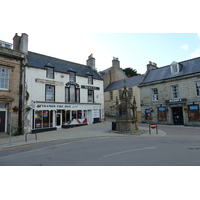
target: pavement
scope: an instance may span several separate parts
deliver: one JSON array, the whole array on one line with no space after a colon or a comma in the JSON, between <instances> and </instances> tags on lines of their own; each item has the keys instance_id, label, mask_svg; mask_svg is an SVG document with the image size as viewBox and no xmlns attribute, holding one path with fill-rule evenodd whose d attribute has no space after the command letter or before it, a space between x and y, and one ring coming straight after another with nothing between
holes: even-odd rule
<instances>
[{"instance_id":1,"label":"pavement","mask_svg":"<svg viewBox=\"0 0 200 200\"><path fill-rule=\"evenodd\" d=\"M128 137L132 136L134 137L136 136L143 137L147 136L152 137L157 137L166 135L166 133L158 129L158 134L156 134L156 130L154 129L151 130L151 134L149 134L149 127L147 126L141 126L143 125L138 123L139 131L133 132L135 133L130 133L126 132L122 133L116 131L112 131L112 120L107 120L107 121L95 124L88 125L84 126L65 129L60 128L55 131L49 131L45 132L37 133L37 135L31 134L16 136L9 137L9 135L5 134L1 136L0 137L0 150L2 150L15 147L20 146L28 145L36 143L48 142L61 140L72 139L90 138L97 137ZM36 141L36 136L37 136L37 140ZM27 140L26 142L26 138L27 136Z\"/></svg>"}]
</instances>

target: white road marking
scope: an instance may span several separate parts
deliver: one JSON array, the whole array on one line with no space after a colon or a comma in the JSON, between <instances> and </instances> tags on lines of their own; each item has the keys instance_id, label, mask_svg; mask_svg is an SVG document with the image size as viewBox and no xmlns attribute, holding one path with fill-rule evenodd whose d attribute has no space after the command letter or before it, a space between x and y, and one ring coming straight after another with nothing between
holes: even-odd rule
<instances>
[{"instance_id":1,"label":"white road marking","mask_svg":"<svg viewBox=\"0 0 200 200\"><path fill-rule=\"evenodd\" d=\"M107 157L116 155L125 153L135 151L148 150L157 148L155 147L148 147L146 148L135 149L124 151L118 152L111 154L109 154L102 157Z\"/></svg>"}]
</instances>

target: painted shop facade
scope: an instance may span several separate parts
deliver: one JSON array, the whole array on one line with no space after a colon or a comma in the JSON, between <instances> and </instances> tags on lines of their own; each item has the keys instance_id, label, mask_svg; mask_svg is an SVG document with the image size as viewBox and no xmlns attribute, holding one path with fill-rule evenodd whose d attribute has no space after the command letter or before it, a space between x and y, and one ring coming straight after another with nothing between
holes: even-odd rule
<instances>
[{"instance_id":1,"label":"painted shop facade","mask_svg":"<svg viewBox=\"0 0 200 200\"><path fill-rule=\"evenodd\" d=\"M95 59L92 54L88 58L85 65L72 62L28 51L28 34L26 40L26 44L20 45L21 37L16 34L12 42L20 44L14 48L19 51L19 46L24 46L24 49L27 49L26 55L27 61L24 68L24 105L23 109L24 117L24 133L37 132L53 130L60 128L66 128L74 126L84 125L101 122L104 118L104 105L103 84L103 80L97 72L95 66Z\"/></svg>"},{"instance_id":2,"label":"painted shop facade","mask_svg":"<svg viewBox=\"0 0 200 200\"><path fill-rule=\"evenodd\" d=\"M147 123L152 123L175 125L196 126L200 126L200 57L192 59L181 62L174 62L170 65L163 67L158 68L156 64L151 62L147 66L147 71L144 77L139 86L140 88L141 99L142 117L142 122Z\"/></svg>"},{"instance_id":3,"label":"painted shop facade","mask_svg":"<svg viewBox=\"0 0 200 200\"><path fill-rule=\"evenodd\" d=\"M28 121L27 132L31 131L41 131L45 129L66 128L70 126L74 126L101 122L104 117L104 106L103 85L103 81L94 68L88 66L70 62L47 56L31 52L28 52L28 64L25 69L26 73L26 79L25 79L27 90L29 96L27 104L32 110L27 117ZM95 60L91 55L88 59L88 64L92 61L94 65Z\"/></svg>"}]
</instances>

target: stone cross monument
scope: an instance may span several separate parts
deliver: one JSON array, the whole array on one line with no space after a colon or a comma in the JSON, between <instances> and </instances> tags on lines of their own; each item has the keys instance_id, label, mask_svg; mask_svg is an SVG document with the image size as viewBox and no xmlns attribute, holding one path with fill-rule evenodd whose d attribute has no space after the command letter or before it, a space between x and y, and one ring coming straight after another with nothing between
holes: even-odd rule
<instances>
[{"instance_id":1,"label":"stone cross monument","mask_svg":"<svg viewBox=\"0 0 200 200\"><path fill-rule=\"evenodd\" d=\"M133 97L133 102L131 105L131 100L132 98L131 93L127 90L126 86L126 82L124 80L124 88L121 95L120 96L120 104L117 97L116 100L116 130L122 132L133 132L137 130L138 130L137 121L137 109L136 104L135 97Z\"/></svg>"}]
</instances>

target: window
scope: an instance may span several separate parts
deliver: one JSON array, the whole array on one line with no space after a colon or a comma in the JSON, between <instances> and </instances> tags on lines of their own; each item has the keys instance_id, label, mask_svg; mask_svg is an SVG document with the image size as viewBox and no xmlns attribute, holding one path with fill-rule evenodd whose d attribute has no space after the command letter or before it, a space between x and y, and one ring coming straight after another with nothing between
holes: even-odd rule
<instances>
[{"instance_id":1,"label":"window","mask_svg":"<svg viewBox=\"0 0 200 200\"><path fill-rule=\"evenodd\" d=\"M180 72L181 68L181 64L177 63L178 62L173 62L170 67L171 67L171 72L172 74Z\"/></svg>"},{"instance_id":2,"label":"window","mask_svg":"<svg viewBox=\"0 0 200 200\"><path fill-rule=\"evenodd\" d=\"M121 99L122 91L123 90L118 90L118 99Z\"/></svg>"},{"instance_id":3,"label":"window","mask_svg":"<svg viewBox=\"0 0 200 200\"><path fill-rule=\"evenodd\" d=\"M110 115L115 115L115 106L110 106Z\"/></svg>"},{"instance_id":4,"label":"window","mask_svg":"<svg viewBox=\"0 0 200 200\"><path fill-rule=\"evenodd\" d=\"M158 92L157 88L153 88L152 91L152 101L158 101Z\"/></svg>"},{"instance_id":5,"label":"window","mask_svg":"<svg viewBox=\"0 0 200 200\"><path fill-rule=\"evenodd\" d=\"M196 85L196 90L197 96L199 96L200 98L200 82L197 82Z\"/></svg>"},{"instance_id":6,"label":"window","mask_svg":"<svg viewBox=\"0 0 200 200\"><path fill-rule=\"evenodd\" d=\"M74 72L69 72L69 81L72 82L76 82L76 73Z\"/></svg>"},{"instance_id":7,"label":"window","mask_svg":"<svg viewBox=\"0 0 200 200\"><path fill-rule=\"evenodd\" d=\"M0 67L0 89L3 90L8 90L9 88L9 69L8 68L4 68Z\"/></svg>"},{"instance_id":8,"label":"window","mask_svg":"<svg viewBox=\"0 0 200 200\"><path fill-rule=\"evenodd\" d=\"M130 92L132 98L133 94L133 90L132 87L130 88L128 88L129 93Z\"/></svg>"},{"instance_id":9,"label":"window","mask_svg":"<svg viewBox=\"0 0 200 200\"><path fill-rule=\"evenodd\" d=\"M173 85L172 87L171 85L172 97L174 99L179 98L178 85Z\"/></svg>"},{"instance_id":10,"label":"window","mask_svg":"<svg viewBox=\"0 0 200 200\"><path fill-rule=\"evenodd\" d=\"M89 103L93 103L94 101L94 91L92 90L88 90L88 101Z\"/></svg>"},{"instance_id":11,"label":"window","mask_svg":"<svg viewBox=\"0 0 200 200\"><path fill-rule=\"evenodd\" d=\"M145 112L145 119L148 120L152 120L152 114L150 109L146 109Z\"/></svg>"},{"instance_id":12,"label":"window","mask_svg":"<svg viewBox=\"0 0 200 200\"><path fill-rule=\"evenodd\" d=\"M158 110L158 121L167 121L167 111L166 107L159 107Z\"/></svg>"},{"instance_id":13,"label":"window","mask_svg":"<svg viewBox=\"0 0 200 200\"><path fill-rule=\"evenodd\" d=\"M35 111L35 127L33 128L40 128L53 127L53 111L43 110L39 111Z\"/></svg>"},{"instance_id":14,"label":"window","mask_svg":"<svg viewBox=\"0 0 200 200\"><path fill-rule=\"evenodd\" d=\"M189 105L188 108L189 121L200 121L200 120L199 105Z\"/></svg>"},{"instance_id":15,"label":"window","mask_svg":"<svg viewBox=\"0 0 200 200\"><path fill-rule=\"evenodd\" d=\"M46 101L50 102L54 102L55 100L55 86L50 85L46 85L45 100Z\"/></svg>"},{"instance_id":16,"label":"window","mask_svg":"<svg viewBox=\"0 0 200 200\"><path fill-rule=\"evenodd\" d=\"M76 102L80 102L80 90L78 87L77 89L75 85L70 85L70 87L66 87L65 90L65 101L68 102L72 103Z\"/></svg>"},{"instance_id":17,"label":"window","mask_svg":"<svg viewBox=\"0 0 200 200\"><path fill-rule=\"evenodd\" d=\"M54 79L54 69L50 67L46 67L46 77L49 78Z\"/></svg>"},{"instance_id":18,"label":"window","mask_svg":"<svg viewBox=\"0 0 200 200\"><path fill-rule=\"evenodd\" d=\"M88 75L88 84L92 85L93 83L93 76Z\"/></svg>"},{"instance_id":19,"label":"window","mask_svg":"<svg viewBox=\"0 0 200 200\"><path fill-rule=\"evenodd\" d=\"M110 91L110 100L113 100L113 91Z\"/></svg>"}]
</instances>

